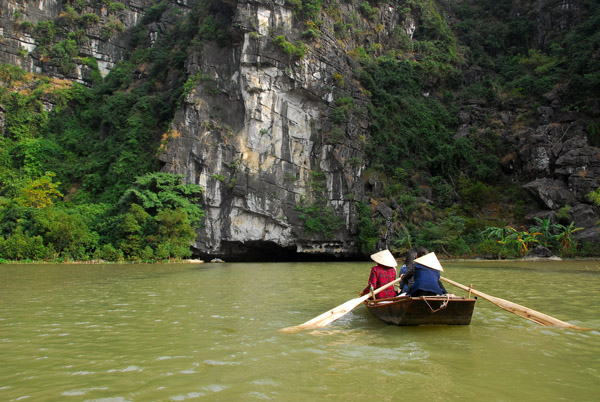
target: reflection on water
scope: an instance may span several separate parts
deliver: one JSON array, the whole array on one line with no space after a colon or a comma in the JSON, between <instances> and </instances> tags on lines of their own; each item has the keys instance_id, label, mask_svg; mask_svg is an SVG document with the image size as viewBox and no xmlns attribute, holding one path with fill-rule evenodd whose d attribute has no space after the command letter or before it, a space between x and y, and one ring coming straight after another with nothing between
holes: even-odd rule
<instances>
[{"instance_id":1,"label":"reflection on water","mask_svg":"<svg viewBox=\"0 0 600 402\"><path fill-rule=\"evenodd\" d=\"M530 307L576 325L594 329L586 332L542 327L481 300L477 303L471 326L396 327L381 322L360 306L324 329L287 334L277 330L299 324L352 298L364 287L370 268L370 263L294 263L167 265L0 265L0 401L108 401L267 400L301 401L310 400L346 401L415 399L446 400L597 400L600 390L600 316L596 308L600 291L600 264L594 261L529 263L483 262L445 262L445 276L486 293Z\"/></svg>"}]
</instances>

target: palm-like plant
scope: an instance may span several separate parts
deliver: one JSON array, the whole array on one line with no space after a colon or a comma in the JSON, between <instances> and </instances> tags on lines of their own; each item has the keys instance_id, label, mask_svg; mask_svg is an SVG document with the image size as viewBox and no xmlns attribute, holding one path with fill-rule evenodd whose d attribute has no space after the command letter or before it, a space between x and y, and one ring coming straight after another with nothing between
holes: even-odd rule
<instances>
[{"instance_id":1,"label":"palm-like plant","mask_svg":"<svg viewBox=\"0 0 600 402\"><path fill-rule=\"evenodd\" d=\"M538 242L543 246L549 248L556 237L556 236L552 233L556 231L556 224L552 224L549 219L542 219L538 217L534 218L537 223L537 225L530 227L529 231L534 232L539 234Z\"/></svg>"},{"instance_id":2,"label":"palm-like plant","mask_svg":"<svg viewBox=\"0 0 600 402\"><path fill-rule=\"evenodd\" d=\"M539 244L539 240L537 237L542 233L536 232L532 233L528 231L523 231L521 232L517 232L517 239L520 254L522 255L526 254L531 247L536 244Z\"/></svg>"},{"instance_id":3,"label":"palm-like plant","mask_svg":"<svg viewBox=\"0 0 600 402\"><path fill-rule=\"evenodd\" d=\"M503 227L488 227L483 231L483 235L490 239L494 239L497 243L502 245L499 255L507 249L513 249L518 251L522 255L528 252L531 247L537 244L550 248L555 248L558 244L564 252L568 252L577 244L573 234L583 228L576 228L573 222L566 226L559 224L550 223L550 219L535 218L537 225L532 226L529 230L519 231L513 227L507 225Z\"/></svg>"},{"instance_id":4,"label":"palm-like plant","mask_svg":"<svg viewBox=\"0 0 600 402\"><path fill-rule=\"evenodd\" d=\"M568 251L577 244L572 234L584 228L580 227L576 228L574 222L572 222L567 226L559 224L556 225L560 231L557 236L557 240L559 241L563 251Z\"/></svg>"},{"instance_id":5,"label":"palm-like plant","mask_svg":"<svg viewBox=\"0 0 600 402\"><path fill-rule=\"evenodd\" d=\"M529 248L533 245L539 243L538 236L542 233L536 232L531 232L526 230L520 231L511 226L507 225L503 227L489 227L484 230L484 234L489 238L496 238L497 243L501 244L506 248L512 248L517 250L522 255L528 252Z\"/></svg>"},{"instance_id":6,"label":"palm-like plant","mask_svg":"<svg viewBox=\"0 0 600 402\"><path fill-rule=\"evenodd\" d=\"M517 230L509 226L505 226L503 227L487 227L483 232L484 236L490 239L495 238L499 244L504 244L506 237L510 235Z\"/></svg>"}]
</instances>

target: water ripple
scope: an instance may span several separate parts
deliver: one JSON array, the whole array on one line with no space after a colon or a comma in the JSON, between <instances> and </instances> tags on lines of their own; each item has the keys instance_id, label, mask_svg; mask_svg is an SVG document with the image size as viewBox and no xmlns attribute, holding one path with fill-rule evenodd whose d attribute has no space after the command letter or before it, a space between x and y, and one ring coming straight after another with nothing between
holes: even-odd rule
<instances>
[{"instance_id":1,"label":"water ripple","mask_svg":"<svg viewBox=\"0 0 600 402\"><path fill-rule=\"evenodd\" d=\"M577 263L567 262L548 268L542 264L525 265L523 269L504 268L502 264L479 265L455 263L445 265L448 277L463 283L474 283L477 289L594 330L584 332L541 327L480 299L470 326L424 327L414 328L385 325L360 306L326 328L283 335L278 329L303 322L352 298L365 284L370 267L363 263L322 263L230 264L196 267L183 265L39 266L0 266L1 304L0 317L0 395L2 400L79 400L109 402L136 402L203 399L210 400L347 401L392 400L400 392L403 399L419 400L426 394L433 401L458 400L596 400L600 390L600 319L588 296L600 293L600 270L588 271L577 268Z\"/></svg>"}]
</instances>

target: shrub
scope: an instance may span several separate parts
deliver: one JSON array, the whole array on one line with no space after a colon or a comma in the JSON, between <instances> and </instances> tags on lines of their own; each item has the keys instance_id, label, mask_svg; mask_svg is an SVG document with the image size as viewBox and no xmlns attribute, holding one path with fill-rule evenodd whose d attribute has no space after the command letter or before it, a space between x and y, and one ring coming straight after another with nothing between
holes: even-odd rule
<instances>
[{"instance_id":1,"label":"shrub","mask_svg":"<svg viewBox=\"0 0 600 402\"><path fill-rule=\"evenodd\" d=\"M45 247L42 236L29 236L24 233L21 227L18 227L16 231L13 234L6 238L0 236L0 258L11 260L20 260L25 259L40 260L45 258L49 250Z\"/></svg>"},{"instance_id":2,"label":"shrub","mask_svg":"<svg viewBox=\"0 0 600 402\"><path fill-rule=\"evenodd\" d=\"M123 253L121 250L117 250L112 244L104 244L101 248L101 252L100 254L102 259L109 261L114 261L116 262L123 261Z\"/></svg>"},{"instance_id":3,"label":"shrub","mask_svg":"<svg viewBox=\"0 0 600 402\"><path fill-rule=\"evenodd\" d=\"M109 12L113 13L119 11L123 10L125 9L125 5L123 3L117 2L110 2L109 5Z\"/></svg>"},{"instance_id":4,"label":"shrub","mask_svg":"<svg viewBox=\"0 0 600 402\"><path fill-rule=\"evenodd\" d=\"M372 218L372 212L370 206L362 202L357 202L356 206L358 214L358 220L356 224L357 231L356 240L357 245L359 246L363 254L367 255L373 253L376 249L379 239L379 231L375 223Z\"/></svg>"},{"instance_id":5,"label":"shrub","mask_svg":"<svg viewBox=\"0 0 600 402\"><path fill-rule=\"evenodd\" d=\"M274 40L275 45L279 47L284 53L297 58L303 58L306 52L306 48L304 44L298 41L295 45L287 41L285 35L277 35Z\"/></svg>"},{"instance_id":6,"label":"shrub","mask_svg":"<svg viewBox=\"0 0 600 402\"><path fill-rule=\"evenodd\" d=\"M90 26L97 25L100 21L99 16L95 14L91 13L86 13L81 16L82 23L86 26Z\"/></svg>"}]
</instances>

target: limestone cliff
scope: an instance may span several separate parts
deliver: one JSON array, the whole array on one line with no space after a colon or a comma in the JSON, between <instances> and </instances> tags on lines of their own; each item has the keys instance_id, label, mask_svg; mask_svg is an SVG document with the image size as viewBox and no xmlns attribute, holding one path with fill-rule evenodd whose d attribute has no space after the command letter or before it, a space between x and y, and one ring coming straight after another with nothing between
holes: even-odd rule
<instances>
[{"instance_id":1,"label":"limestone cliff","mask_svg":"<svg viewBox=\"0 0 600 402\"><path fill-rule=\"evenodd\" d=\"M404 212L392 202L384 202L382 182L366 175L365 145L369 141L368 95L357 81L357 48L369 49L376 57L395 47L399 30L410 40L420 27L417 10L404 0L378 2L375 8L356 1L324 2L335 3L335 13L320 10L318 30L297 15L297 3L283 0L229 0L206 2L215 18L227 25L230 37L225 46L217 40L203 42L186 56L185 73L189 76L185 96L165 137L165 147L159 157L164 171L183 174L188 182L203 186L206 217L194 246L195 255L205 257L278 259L305 256L355 257L361 252L353 240L357 230L357 200L372 206L373 219L382 219L379 247L388 246L395 229L394 224ZM503 172L526 187L539 202L537 216L550 216L569 204L575 224L587 228L577 235L588 240L597 240L596 211L585 195L598 187L600 175L600 149L588 145L588 118L575 112L566 112L559 87L541 105L532 103L530 110L509 101L489 104L477 100L461 105L455 139L476 135L483 130L495 133L506 147L502 156ZM130 31L149 13L161 14L147 29L150 46L180 14L185 14L202 0L81 2L54 0L6 0L0 6L0 60L30 71L92 83L94 70L106 75L115 64L126 56ZM539 46L579 19L577 1L566 2L563 8L547 9L538 0L536 15L539 21L533 40ZM52 46L68 38L68 33L80 33L78 51L65 59L52 52ZM482 69L467 62L462 65L464 80L483 83ZM62 26L62 34L48 40L48 22ZM353 27L351 34L338 35L340 21ZM453 3L441 2L451 20ZM438 83L433 79L428 89L434 92ZM420 60L417 51L409 57Z\"/></svg>"},{"instance_id":2,"label":"limestone cliff","mask_svg":"<svg viewBox=\"0 0 600 402\"><path fill-rule=\"evenodd\" d=\"M196 249L199 254L233 257L246 255L273 256L304 254L350 256L359 252L353 241L357 223L356 200L373 205L373 217L388 222L380 227L380 247L389 246L388 239L394 235L393 221L403 213L400 207L373 200L383 198L381 184L365 179L364 141L368 138L368 124L361 112L369 100L352 74L357 63L348 55L352 49L378 43L382 53L393 46L393 31L399 28L410 37L417 27L418 17L402 8L403 2L390 2L387 7L380 7L375 15L354 20L356 30L371 33L362 37L348 36L336 39L334 21L323 12L319 37L309 41L304 57L288 56L272 39L283 34L290 44L300 40L304 27L293 15L294 11L285 1L241 1L228 1L221 12L229 17L240 37L234 47L222 48L209 44L188 59L188 73L202 78L186 99L173 124L168 150L159 158L165 163L164 170L184 174L190 181L205 187L206 224L200 229ZM508 152L502 156L506 173L527 184L525 188L539 201L539 207L531 216L555 219L556 211L570 205L571 220L586 230L576 233L580 239L598 241L597 214L585 195L598 187L600 175L600 151L588 145L585 129L587 120L564 111L559 90L547 95L547 105L536 109L537 118L524 129L519 121L524 112L507 101L491 107L475 104L465 105L456 138L471 130L490 130L501 137ZM338 98L349 95L357 106L342 125L336 125L334 115ZM560 19L563 28L573 23L553 10L538 13L542 20ZM539 26L535 41L542 42L555 32L549 24ZM338 3L342 15L361 15L357 5ZM316 219L320 225L330 225L328 229L311 230Z\"/></svg>"},{"instance_id":3,"label":"limestone cliff","mask_svg":"<svg viewBox=\"0 0 600 402\"><path fill-rule=\"evenodd\" d=\"M187 67L190 75L202 75L199 83L187 96L173 123L168 150L159 158L165 163L164 170L182 174L205 189L206 223L200 230L196 248L199 254L234 256L249 254L264 257L296 254L350 256L357 252L352 239L356 218L355 201L364 199L364 190L361 178L364 168L362 149L367 127L364 121L351 113L343 124L335 124L331 117L339 98L350 94L358 110L369 101L352 78L352 61L346 54L345 44L334 37L331 20L329 30L322 29L322 35L310 42L303 57L288 55L273 43L273 36L283 35L291 44L300 39L301 28L294 23L293 9L283 2L253 1L228 2L229 9L224 11L239 31L239 42L230 48L219 48L209 43L197 54L190 56ZM399 22L391 7L385 18ZM311 230L310 221L323 225Z\"/></svg>"},{"instance_id":4,"label":"limestone cliff","mask_svg":"<svg viewBox=\"0 0 600 402\"><path fill-rule=\"evenodd\" d=\"M5 0L0 7L0 62L16 65L27 71L76 80L83 83L89 82L92 69L85 62L85 58L93 59L101 74L106 75L116 63L124 58L128 39L128 30L140 22L144 13L156 2L152 0L123 0L119 2L72 2L60 0ZM71 57L69 68L64 68L66 60L60 60L51 52L54 45L67 38L62 32L76 34L78 41L82 44Z\"/></svg>"}]
</instances>

